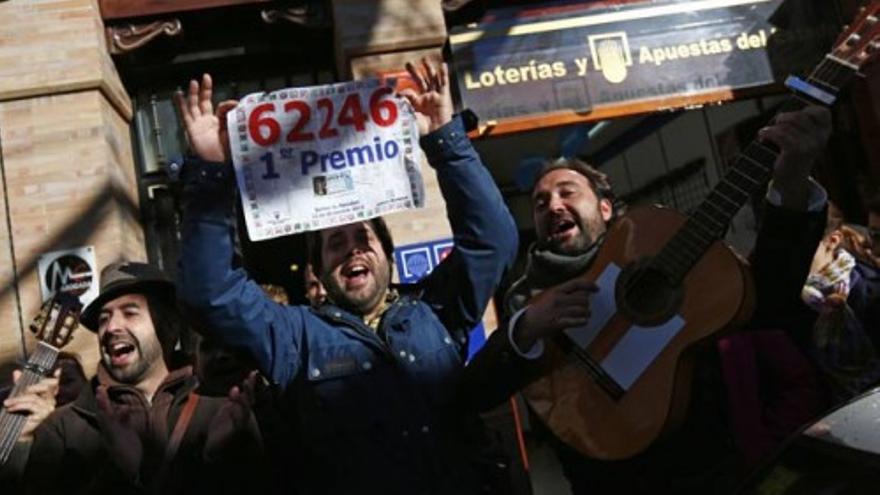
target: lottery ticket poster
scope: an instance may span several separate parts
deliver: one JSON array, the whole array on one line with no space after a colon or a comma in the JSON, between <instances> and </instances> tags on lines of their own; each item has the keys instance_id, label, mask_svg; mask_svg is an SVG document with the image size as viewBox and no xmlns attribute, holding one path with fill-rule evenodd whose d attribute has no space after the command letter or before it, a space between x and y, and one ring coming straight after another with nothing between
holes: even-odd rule
<instances>
[{"instance_id":1,"label":"lottery ticket poster","mask_svg":"<svg viewBox=\"0 0 880 495\"><path fill-rule=\"evenodd\" d=\"M227 117L232 155L249 238L258 241L360 221L398 211L424 207L425 193L420 167L421 153L418 142L419 136L414 113L408 102L394 95L394 80L367 80L309 87L285 89L269 93L257 93L246 96Z\"/></svg>"}]
</instances>

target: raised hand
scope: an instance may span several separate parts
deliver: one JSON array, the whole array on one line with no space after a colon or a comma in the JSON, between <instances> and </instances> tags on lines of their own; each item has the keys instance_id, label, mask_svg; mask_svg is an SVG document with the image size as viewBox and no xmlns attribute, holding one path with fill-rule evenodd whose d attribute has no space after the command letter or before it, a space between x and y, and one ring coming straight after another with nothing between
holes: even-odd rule
<instances>
[{"instance_id":1,"label":"raised hand","mask_svg":"<svg viewBox=\"0 0 880 495\"><path fill-rule=\"evenodd\" d=\"M252 371L245 379L240 386L234 386L230 389L226 400L214 416L210 423L204 449L204 456L208 459L215 459L221 457L225 448L235 444L236 440L251 427L252 409L256 399L256 389L259 378L257 371Z\"/></svg>"},{"instance_id":2,"label":"raised hand","mask_svg":"<svg viewBox=\"0 0 880 495\"><path fill-rule=\"evenodd\" d=\"M23 441L31 440L36 429L56 407L56 397L59 387L59 380L60 370L57 370L52 378L44 378L35 384L28 387L20 394L15 397L6 399L3 403L9 413L26 414L26 419L18 440ZM22 373L17 370L13 372L13 381L18 382Z\"/></svg>"},{"instance_id":3,"label":"raised hand","mask_svg":"<svg viewBox=\"0 0 880 495\"><path fill-rule=\"evenodd\" d=\"M402 90L399 94L407 99L415 110L420 134L423 136L441 127L452 120L454 109L449 82L447 65L444 63L437 69L423 57L420 69L411 63L406 63L406 69L419 88L418 92L411 89Z\"/></svg>"},{"instance_id":4,"label":"raised hand","mask_svg":"<svg viewBox=\"0 0 880 495\"><path fill-rule=\"evenodd\" d=\"M516 324L514 331L514 340L520 350L527 351L539 339L551 336L566 329L585 325L589 320L590 314L590 296L598 290L595 284L580 277L547 289L531 302L525 312Z\"/></svg>"},{"instance_id":5,"label":"raised hand","mask_svg":"<svg viewBox=\"0 0 880 495\"><path fill-rule=\"evenodd\" d=\"M227 162L230 158L230 148L226 117L227 113L237 105L237 101L229 100L219 103L215 113L212 102L213 92L213 83L210 74L204 74L200 83L194 79L190 81L186 95L181 92L175 93L175 99L179 109L190 145L197 156L203 160L213 162Z\"/></svg>"},{"instance_id":6,"label":"raised hand","mask_svg":"<svg viewBox=\"0 0 880 495\"><path fill-rule=\"evenodd\" d=\"M144 456L144 443L134 423L133 412L130 406L119 404L113 404L109 397L106 385L100 385L96 391L96 398L98 409L96 416L98 427L110 457L114 463L128 479L135 479L139 476L141 464Z\"/></svg>"},{"instance_id":7,"label":"raised hand","mask_svg":"<svg viewBox=\"0 0 880 495\"><path fill-rule=\"evenodd\" d=\"M783 205L801 209L805 208L809 191L807 181L814 163L825 147L831 133L831 113L827 108L818 106L809 106L799 111L778 114L770 125L759 131L759 139L773 143L780 151L773 174L774 186L782 195Z\"/></svg>"}]
</instances>

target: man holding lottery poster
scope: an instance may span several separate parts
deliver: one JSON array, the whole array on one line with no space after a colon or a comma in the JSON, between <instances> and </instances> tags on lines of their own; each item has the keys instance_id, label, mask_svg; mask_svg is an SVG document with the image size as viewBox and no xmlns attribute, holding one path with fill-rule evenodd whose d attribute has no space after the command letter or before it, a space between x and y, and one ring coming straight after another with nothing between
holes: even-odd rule
<instances>
[{"instance_id":1,"label":"man holding lottery poster","mask_svg":"<svg viewBox=\"0 0 880 495\"><path fill-rule=\"evenodd\" d=\"M454 116L446 65L437 68L423 60L419 67L406 65L419 90L403 90L399 96L366 81L361 88L346 86L294 89L236 107L236 102L223 102L214 110L210 76L190 82L188 93L177 98L187 134L197 159L186 164L183 173L186 200L179 279L180 299L203 318L216 337L251 354L261 369L281 389L283 407L300 443L290 447L297 459L303 493L465 494L486 492L483 469L471 460L479 441L477 416L459 409L454 400L466 357L468 331L480 321L487 302L516 255L517 229L493 181L469 141L460 116ZM235 153L256 158L236 165L244 210L254 206L248 229L251 238L309 229L309 260L327 292L327 301L317 306L282 306L271 301L243 270L232 268L232 230L235 177L230 161ZM408 144L407 127L420 136L419 144L437 174L455 241L452 253L416 287L392 288L393 241L380 215L422 202L417 168L407 162L418 150ZM363 173L371 167L400 167L398 173ZM307 205L291 198L290 189L299 190ZM391 117L412 119L395 129ZM366 192L354 194L361 181L370 181ZM292 114L289 127L281 123L286 114Z\"/></svg>"}]
</instances>

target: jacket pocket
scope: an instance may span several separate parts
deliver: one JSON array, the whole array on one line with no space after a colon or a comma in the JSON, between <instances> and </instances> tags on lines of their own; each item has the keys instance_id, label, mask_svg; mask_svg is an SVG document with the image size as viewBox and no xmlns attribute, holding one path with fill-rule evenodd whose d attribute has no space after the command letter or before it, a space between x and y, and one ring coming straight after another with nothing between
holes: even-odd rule
<instances>
[{"instance_id":1,"label":"jacket pocket","mask_svg":"<svg viewBox=\"0 0 880 495\"><path fill-rule=\"evenodd\" d=\"M310 418L313 423L334 422L337 428L344 430L361 430L369 428L381 409L380 397L382 393L377 391L386 388L389 371L388 365L370 350L356 344L342 344L313 349L309 356L306 380L306 404Z\"/></svg>"}]
</instances>

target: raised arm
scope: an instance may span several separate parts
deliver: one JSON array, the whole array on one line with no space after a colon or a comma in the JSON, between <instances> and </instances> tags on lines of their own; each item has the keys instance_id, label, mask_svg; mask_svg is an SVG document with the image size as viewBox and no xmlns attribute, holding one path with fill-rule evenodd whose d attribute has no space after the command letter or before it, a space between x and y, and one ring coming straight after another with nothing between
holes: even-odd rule
<instances>
[{"instance_id":1,"label":"raised arm","mask_svg":"<svg viewBox=\"0 0 880 495\"><path fill-rule=\"evenodd\" d=\"M423 59L421 68L408 64L407 69L420 88L419 92L408 90L400 93L411 102L418 116L421 136L420 144L433 168L437 171L440 189L447 206L447 213L456 246L450 254L424 282L425 292L424 298L435 310L450 332L467 332L480 321L486 306L506 270L511 266L516 255L518 238L515 224L501 196L500 192L470 142L460 116L454 116L447 68L444 63L438 70Z\"/></svg>"},{"instance_id":2,"label":"raised arm","mask_svg":"<svg viewBox=\"0 0 880 495\"><path fill-rule=\"evenodd\" d=\"M263 373L277 383L288 383L291 376L298 368L303 316L299 310L283 307L272 301L243 269L233 269L234 172L230 162L229 140L226 125L226 115L237 103L231 101L223 102L214 110L212 102L212 82L209 75L204 75L201 82L191 81L186 95L178 94L177 101L190 146L199 159L188 160L182 173L185 202L182 231L182 248L178 272L178 296L202 324L202 330L215 336L230 346L243 349L250 353Z\"/></svg>"}]
</instances>

